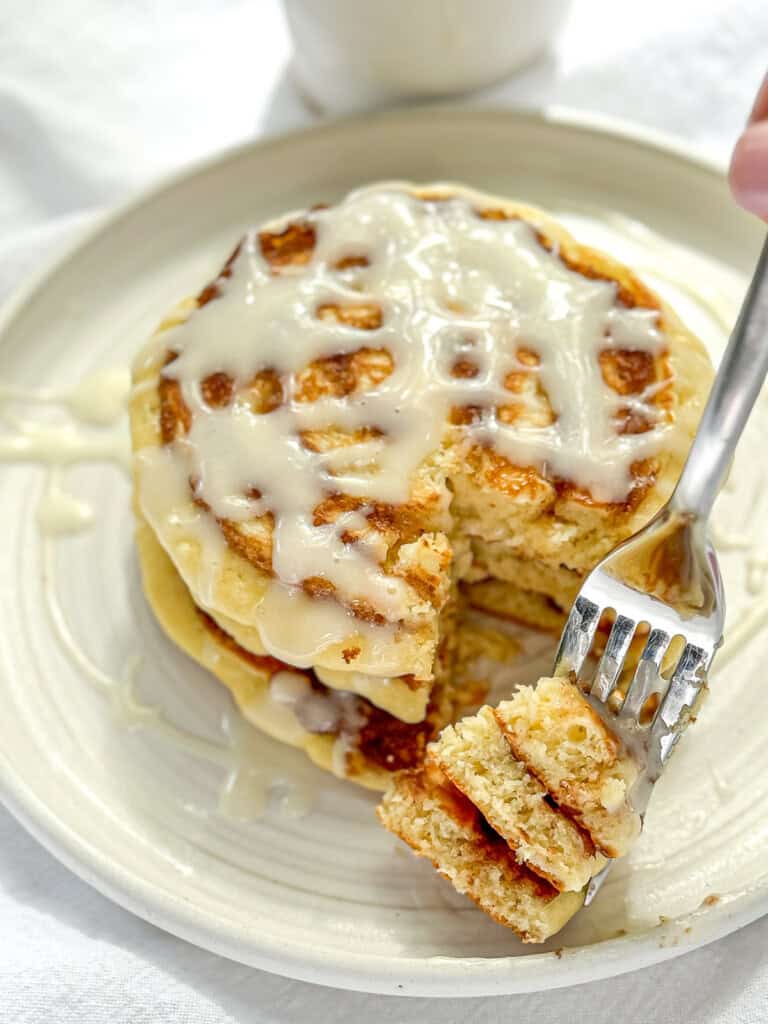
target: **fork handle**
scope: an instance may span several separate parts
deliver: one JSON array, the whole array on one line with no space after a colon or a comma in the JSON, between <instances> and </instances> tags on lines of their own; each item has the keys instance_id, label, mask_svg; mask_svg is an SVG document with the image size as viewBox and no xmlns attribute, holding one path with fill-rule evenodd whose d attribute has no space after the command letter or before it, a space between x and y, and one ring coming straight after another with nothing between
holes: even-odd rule
<instances>
[{"instance_id":1,"label":"fork handle","mask_svg":"<svg viewBox=\"0 0 768 1024\"><path fill-rule=\"evenodd\" d=\"M672 500L678 508L703 519L707 518L730 464L732 456L768 371L768 237L765 242L736 324L723 357L693 443Z\"/></svg>"}]
</instances>

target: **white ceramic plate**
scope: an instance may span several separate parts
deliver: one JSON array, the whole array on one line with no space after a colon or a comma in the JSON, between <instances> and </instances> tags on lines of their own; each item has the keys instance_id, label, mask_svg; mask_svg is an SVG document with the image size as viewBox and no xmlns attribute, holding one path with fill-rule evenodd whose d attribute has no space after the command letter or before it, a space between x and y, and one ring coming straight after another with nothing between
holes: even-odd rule
<instances>
[{"instance_id":1,"label":"white ceramic plate","mask_svg":"<svg viewBox=\"0 0 768 1024\"><path fill-rule=\"evenodd\" d=\"M113 381L103 378L62 405L24 389L68 389L94 370L123 366L167 308L212 276L245 224L293 207L334 198L349 188L374 179L455 180L552 207L586 239L605 244L636 265L670 296L716 351L739 301L762 234L758 225L734 209L719 170L658 139L568 117L431 109L342 122L239 149L181 175L110 217L12 304L1 323L0 367L11 394L0 406L0 457L29 459L31 464L4 466L0 478L0 615L0 780L5 801L32 832L73 870L130 910L192 942L252 965L312 981L378 992L448 995L521 992L599 978L659 961L725 934L768 910L768 754L761 663L767 644L757 628L768 615L762 444L768 413L762 404L717 514L731 605L732 631L707 706L659 786L642 839L630 858L616 869L593 907L582 914L544 952L525 947L462 899L376 825L373 796L321 774L294 750L279 746L239 723L222 688L165 641L144 604L132 548L128 482L124 471L104 461L125 451L125 421L102 427L86 422L95 392L108 407ZM92 506L94 518L61 497L61 490Z\"/></svg>"}]
</instances>

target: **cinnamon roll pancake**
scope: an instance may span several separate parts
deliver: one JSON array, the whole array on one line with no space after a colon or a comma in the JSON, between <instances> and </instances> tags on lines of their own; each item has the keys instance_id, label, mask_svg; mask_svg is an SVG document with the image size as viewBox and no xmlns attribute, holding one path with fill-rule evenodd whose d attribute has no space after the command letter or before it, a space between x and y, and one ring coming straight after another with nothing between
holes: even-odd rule
<instances>
[{"instance_id":1,"label":"cinnamon roll pancake","mask_svg":"<svg viewBox=\"0 0 768 1024\"><path fill-rule=\"evenodd\" d=\"M467 604L556 632L579 582L600 557L650 518L671 493L698 421L712 372L703 348L665 304L621 264L578 243L542 211L459 187L386 183L359 189L334 205L293 212L245 233L214 280L171 312L135 362L131 410L139 548L147 596L168 635L227 684L251 722L296 745L337 774L380 787L390 772L419 765L429 740L483 695L459 680L457 631Z\"/></svg>"}]
</instances>

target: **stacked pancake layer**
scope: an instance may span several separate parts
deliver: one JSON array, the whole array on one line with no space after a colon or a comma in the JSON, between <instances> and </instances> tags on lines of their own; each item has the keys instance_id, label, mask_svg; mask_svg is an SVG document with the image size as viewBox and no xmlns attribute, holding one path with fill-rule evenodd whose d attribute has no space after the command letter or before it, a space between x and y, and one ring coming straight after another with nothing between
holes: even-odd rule
<instances>
[{"instance_id":1,"label":"stacked pancake layer","mask_svg":"<svg viewBox=\"0 0 768 1024\"><path fill-rule=\"evenodd\" d=\"M449 727L429 747L423 768L395 775L377 812L383 824L410 845L416 854L429 858L437 870L496 920L516 931L525 941L541 942L560 929L582 904L584 886L607 863L606 858L624 855L640 830L640 820L629 799L639 769L571 681L552 678L518 690L512 698Z\"/></svg>"},{"instance_id":2,"label":"stacked pancake layer","mask_svg":"<svg viewBox=\"0 0 768 1024\"><path fill-rule=\"evenodd\" d=\"M459 683L457 624L467 603L555 631L579 581L601 556L650 517L671 492L696 425L711 372L702 348L670 311L623 266L580 245L542 212L460 188L388 184L361 189L332 207L296 212L245 235L215 280L169 316L135 363L132 413L138 541L147 596L169 636L228 685L248 719L340 775L380 788L391 772L417 766L435 733L482 697Z\"/></svg>"}]
</instances>

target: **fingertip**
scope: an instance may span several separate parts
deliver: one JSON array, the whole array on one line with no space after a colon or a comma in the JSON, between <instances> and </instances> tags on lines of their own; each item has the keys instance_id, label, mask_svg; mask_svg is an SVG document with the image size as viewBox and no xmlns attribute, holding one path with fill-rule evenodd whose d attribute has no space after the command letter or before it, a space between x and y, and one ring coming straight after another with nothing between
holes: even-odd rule
<instances>
[{"instance_id":1,"label":"fingertip","mask_svg":"<svg viewBox=\"0 0 768 1024\"><path fill-rule=\"evenodd\" d=\"M768 118L768 73L764 77L762 84L757 94L750 116L750 123L761 121Z\"/></svg>"},{"instance_id":2,"label":"fingertip","mask_svg":"<svg viewBox=\"0 0 768 1024\"><path fill-rule=\"evenodd\" d=\"M768 220L768 121L753 124L743 133L735 146L729 171L729 181L732 193L737 203L750 212Z\"/></svg>"}]
</instances>

